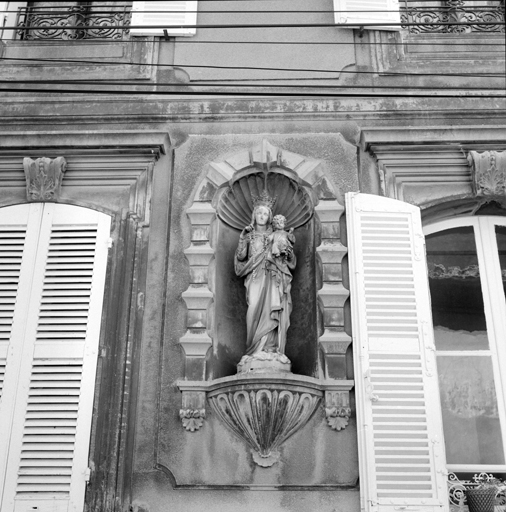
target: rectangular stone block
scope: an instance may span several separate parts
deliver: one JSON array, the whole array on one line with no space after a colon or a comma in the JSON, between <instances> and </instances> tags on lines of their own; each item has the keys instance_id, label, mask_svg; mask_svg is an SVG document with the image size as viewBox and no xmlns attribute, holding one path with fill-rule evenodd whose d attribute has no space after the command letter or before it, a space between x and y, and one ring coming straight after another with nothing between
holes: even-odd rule
<instances>
[{"instance_id":1,"label":"rectangular stone block","mask_svg":"<svg viewBox=\"0 0 506 512\"><path fill-rule=\"evenodd\" d=\"M329 263L325 263L323 266L323 281L328 282L342 282L342 268L341 264Z\"/></svg>"},{"instance_id":2,"label":"rectangular stone block","mask_svg":"<svg viewBox=\"0 0 506 512\"><path fill-rule=\"evenodd\" d=\"M194 267L190 267L190 282L193 284L204 284L208 282L208 266L196 266Z\"/></svg>"},{"instance_id":3,"label":"rectangular stone block","mask_svg":"<svg viewBox=\"0 0 506 512\"><path fill-rule=\"evenodd\" d=\"M205 328L207 325L207 310L188 310L187 319L187 328Z\"/></svg>"},{"instance_id":4,"label":"rectangular stone block","mask_svg":"<svg viewBox=\"0 0 506 512\"><path fill-rule=\"evenodd\" d=\"M324 325L330 327L338 327L344 325L344 316L342 308L324 308Z\"/></svg>"},{"instance_id":5,"label":"rectangular stone block","mask_svg":"<svg viewBox=\"0 0 506 512\"><path fill-rule=\"evenodd\" d=\"M197 242L199 241L204 242L208 241L208 225L193 225L192 227L191 240Z\"/></svg>"},{"instance_id":6,"label":"rectangular stone block","mask_svg":"<svg viewBox=\"0 0 506 512\"><path fill-rule=\"evenodd\" d=\"M322 222L321 225L321 234L322 238L328 238L332 239L339 238L340 236L340 226L338 222Z\"/></svg>"},{"instance_id":7,"label":"rectangular stone block","mask_svg":"<svg viewBox=\"0 0 506 512\"><path fill-rule=\"evenodd\" d=\"M187 357L185 361L185 377L187 380L204 381L205 379L205 358L201 357Z\"/></svg>"}]
</instances>

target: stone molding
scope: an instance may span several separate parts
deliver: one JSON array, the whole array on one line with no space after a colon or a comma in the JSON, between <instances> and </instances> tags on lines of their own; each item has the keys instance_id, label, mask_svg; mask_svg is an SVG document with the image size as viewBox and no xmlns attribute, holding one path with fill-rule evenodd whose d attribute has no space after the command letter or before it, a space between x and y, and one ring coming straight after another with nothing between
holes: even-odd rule
<instances>
[{"instance_id":1,"label":"stone molding","mask_svg":"<svg viewBox=\"0 0 506 512\"><path fill-rule=\"evenodd\" d=\"M345 208L337 201L337 195L331 182L326 178L321 161L311 159L277 148L264 139L261 144L252 149L242 151L221 162L209 162L206 174L195 192L192 205L186 211L191 223L191 244L184 252L190 264L190 285L182 295L187 305L187 332L179 339L186 358L186 379L205 380L205 357L212 344L212 318L214 295L214 285L212 277L214 254L212 235L220 199L228 186L244 171L256 169L267 171L274 168L281 168L291 173L314 195L315 213L321 224L321 244L316 250L320 272L318 298L323 324L322 340L327 348L321 351L323 358L333 357L332 348L335 342L345 341L350 343L351 339L344 332L344 317L343 308L349 294L342 284L342 259L348 250L340 243L339 220ZM323 363L327 371L325 378L345 378L343 371L336 373L330 369L336 366ZM339 352L338 357L344 358L345 353Z\"/></svg>"},{"instance_id":2,"label":"stone molding","mask_svg":"<svg viewBox=\"0 0 506 512\"><path fill-rule=\"evenodd\" d=\"M506 143L504 139L504 126L482 126L464 127L452 126L445 128L440 127L406 128L399 127L364 129L361 136L361 147L376 157L380 192L384 196L404 201L425 208L451 201L474 200L478 197L492 197L479 192L473 182L473 155L486 155L480 158L486 159L488 154L502 155L506 149Z\"/></svg>"},{"instance_id":3,"label":"stone molding","mask_svg":"<svg viewBox=\"0 0 506 512\"><path fill-rule=\"evenodd\" d=\"M45 157L34 160L25 156L23 163L26 180L26 187L27 201L34 202L58 201L60 194L61 186L67 163L64 157L58 157L54 159L44 158Z\"/></svg>"}]
</instances>

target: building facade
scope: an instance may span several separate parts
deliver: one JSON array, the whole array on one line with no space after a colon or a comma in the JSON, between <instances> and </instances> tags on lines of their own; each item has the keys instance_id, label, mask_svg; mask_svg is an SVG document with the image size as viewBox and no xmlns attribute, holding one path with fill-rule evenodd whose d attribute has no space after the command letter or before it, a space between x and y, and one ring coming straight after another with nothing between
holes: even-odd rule
<instances>
[{"instance_id":1,"label":"building facade","mask_svg":"<svg viewBox=\"0 0 506 512\"><path fill-rule=\"evenodd\" d=\"M0 509L5 512L90 511L340 511L446 510L465 507L452 474L464 481L481 472L506 477L506 349L505 248L506 210L506 118L504 34L504 2L379 2L366 6L349 1L203 0L162 2L0 2L0 183L1 283L0 378ZM292 310L285 348L292 370L238 371L237 366L246 351L248 305L243 278L234 272L234 253L263 193L270 197L272 214L283 214L295 237L291 292Z\"/></svg>"}]
</instances>

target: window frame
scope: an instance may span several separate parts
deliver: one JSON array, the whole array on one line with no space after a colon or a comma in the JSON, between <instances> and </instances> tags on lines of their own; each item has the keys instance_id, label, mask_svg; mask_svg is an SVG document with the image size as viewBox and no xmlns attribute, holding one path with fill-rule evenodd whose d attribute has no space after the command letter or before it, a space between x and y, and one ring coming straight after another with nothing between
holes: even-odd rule
<instances>
[{"instance_id":1,"label":"window frame","mask_svg":"<svg viewBox=\"0 0 506 512\"><path fill-rule=\"evenodd\" d=\"M437 357L453 356L462 354L477 356L490 356L493 368L505 460L505 464L500 465L486 464L445 464L448 470L454 472L506 472L506 378L502 377L506 370L506 342L501 346L499 339L506 339L506 300L502 285L502 280L497 242L495 236L495 225L506 226L506 217L494 216L465 216L433 222L423 227L425 237L445 230L472 226L474 232L480 273L489 346L489 350L455 351L436 351Z\"/></svg>"}]
</instances>

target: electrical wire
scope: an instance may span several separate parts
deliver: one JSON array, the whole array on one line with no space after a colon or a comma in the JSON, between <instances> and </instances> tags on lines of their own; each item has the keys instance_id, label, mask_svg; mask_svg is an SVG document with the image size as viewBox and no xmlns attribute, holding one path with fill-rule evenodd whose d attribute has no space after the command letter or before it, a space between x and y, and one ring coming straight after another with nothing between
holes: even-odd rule
<instances>
[{"instance_id":1,"label":"electrical wire","mask_svg":"<svg viewBox=\"0 0 506 512\"><path fill-rule=\"evenodd\" d=\"M180 68L195 68L218 69L244 70L265 71L296 72L333 73L338 75L343 74L361 74L385 77L397 76L418 77L424 76L433 77L439 77L444 76L448 77L483 78L497 77L501 78L505 75L502 73L481 73L477 74L469 73L417 73L389 72L383 72L356 70L333 70L302 68L257 67L251 66L230 66L208 65L200 65L180 63L169 64L153 63L110 61L97 61L77 59L59 59L27 58L0 57L0 62L4 60L15 61L31 61L37 63L58 62L82 64L115 65L130 66ZM307 77L300 77L297 79L311 79ZM330 77L325 78L330 80Z\"/></svg>"}]
</instances>

